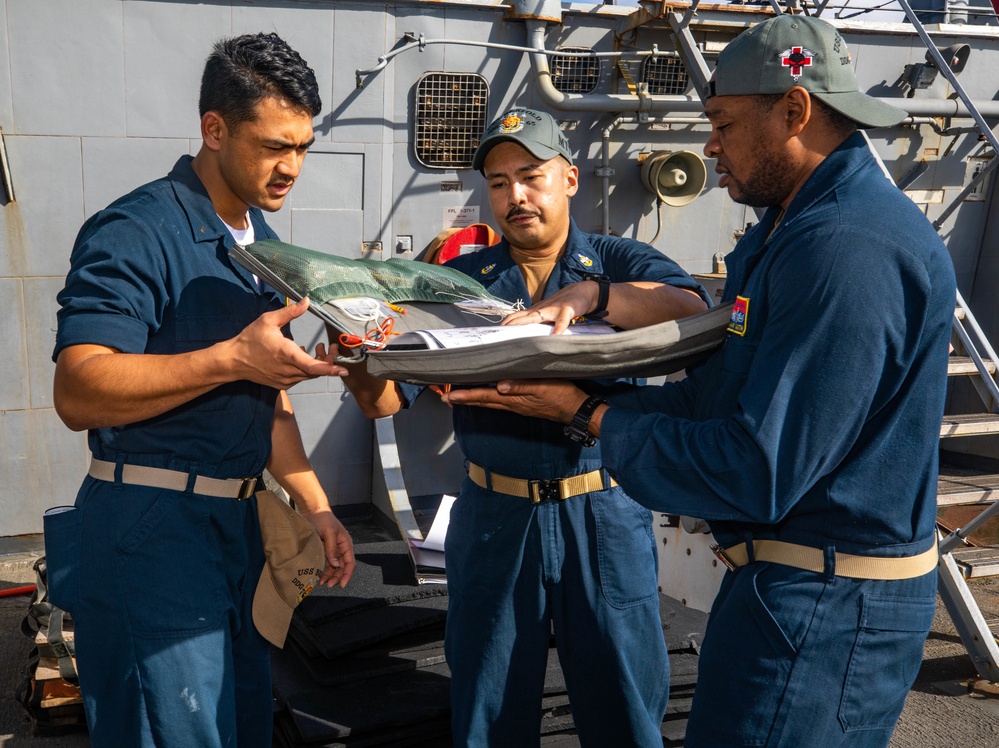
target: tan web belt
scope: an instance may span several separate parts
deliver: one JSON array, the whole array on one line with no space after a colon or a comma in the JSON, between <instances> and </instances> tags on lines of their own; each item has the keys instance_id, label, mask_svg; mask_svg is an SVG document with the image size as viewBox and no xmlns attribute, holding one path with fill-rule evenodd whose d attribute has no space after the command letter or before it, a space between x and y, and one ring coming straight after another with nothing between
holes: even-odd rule
<instances>
[{"instance_id":1,"label":"tan web belt","mask_svg":"<svg viewBox=\"0 0 999 748\"><path fill-rule=\"evenodd\" d=\"M533 480L512 478L489 471L473 463L469 463L468 472L470 479L477 485L488 490L528 499L533 503L549 500L563 500L586 493L601 491L617 486L617 482L602 469L571 477L547 480L543 479Z\"/></svg>"},{"instance_id":2,"label":"tan web belt","mask_svg":"<svg viewBox=\"0 0 999 748\"><path fill-rule=\"evenodd\" d=\"M919 577L931 571L938 564L938 554L936 540L931 548L915 556L903 557L879 557L857 555L835 552L835 576L874 580L899 580ZM826 572L824 551L819 548L766 539L753 540L753 557L755 562L770 562L819 573ZM717 545L711 546L715 554L731 571L748 563L747 543L741 543L724 549Z\"/></svg>"},{"instance_id":3,"label":"tan web belt","mask_svg":"<svg viewBox=\"0 0 999 748\"><path fill-rule=\"evenodd\" d=\"M121 482L125 484L167 489L182 492L186 491L190 477L188 473L174 470L127 464L122 464ZM254 495L258 482L258 478L232 479L218 479L199 475L194 478L192 493L201 495L242 500ZM92 459L88 474L99 481L115 482L116 463L102 460Z\"/></svg>"}]
</instances>

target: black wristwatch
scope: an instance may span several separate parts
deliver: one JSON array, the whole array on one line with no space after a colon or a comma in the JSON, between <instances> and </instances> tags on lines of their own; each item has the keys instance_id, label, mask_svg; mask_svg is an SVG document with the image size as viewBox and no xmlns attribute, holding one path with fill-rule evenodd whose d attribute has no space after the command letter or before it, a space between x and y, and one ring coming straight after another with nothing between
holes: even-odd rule
<instances>
[{"instance_id":1,"label":"black wristwatch","mask_svg":"<svg viewBox=\"0 0 999 748\"><path fill-rule=\"evenodd\" d=\"M593 414L598 406L607 403L605 399L596 395L592 395L585 400L574 415L571 422L564 427L564 434L572 440L581 444L585 447L591 447L595 445L597 439L588 433L588 427Z\"/></svg>"},{"instance_id":2,"label":"black wristwatch","mask_svg":"<svg viewBox=\"0 0 999 748\"><path fill-rule=\"evenodd\" d=\"M609 294L611 282L608 276L602 274L588 273L584 273L583 279L598 282L598 296L597 303L594 309L586 314L585 316L592 319L603 319L608 313L606 308L609 300Z\"/></svg>"}]
</instances>

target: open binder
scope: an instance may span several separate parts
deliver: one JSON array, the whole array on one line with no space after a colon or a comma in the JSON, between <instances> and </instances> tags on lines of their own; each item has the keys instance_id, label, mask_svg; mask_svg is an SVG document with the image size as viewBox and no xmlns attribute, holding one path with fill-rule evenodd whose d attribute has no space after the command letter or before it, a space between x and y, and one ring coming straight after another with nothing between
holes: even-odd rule
<instances>
[{"instance_id":1,"label":"open binder","mask_svg":"<svg viewBox=\"0 0 999 748\"><path fill-rule=\"evenodd\" d=\"M420 385L489 383L502 379L544 378L649 377L673 373L701 360L724 343L733 305L726 304L687 318L612 334L541 334L470 345L432 349L416 340L415 344L388 345L379 349L359 347L355 358L337 359L347 365L365 360L371 375ZM463 298L475 296L485 303L496 301L477 282L449 268L402 260L377 261L347 260L272 241L234 247L229 254L237 262L294 301L310 295L312 312L341 332L363 334L366 326L344 314L336 303L335 284L325 284L318 299L317 277L324 280L327 270L302 271L310 257L321 265L334 265L341 276L367 274L380 277L396 272L418 278L417 282L370 291L404 311L393 318L396 331L404 333L425 330L498 326L499 316L492 320L466 311L453 301L458 295L449 284L460 284Z\"/></svg>"},{"instance_id":2,"label":"open binder","mask_svg":"<svg viewBox=\"0 0 999 748\"><path fill-rule=\"evenodd\" d=\"M368 372L376 376L416 384L472 384L494 382L502 379L555 378L574 379L622 376L649 377L670 374L699 361L723 344L733 305L727 304L687 318L608 335L552 335L520 338L475 346L430 350L385 350L369 352L367 362Z\"/></svg>"}]
</instances>

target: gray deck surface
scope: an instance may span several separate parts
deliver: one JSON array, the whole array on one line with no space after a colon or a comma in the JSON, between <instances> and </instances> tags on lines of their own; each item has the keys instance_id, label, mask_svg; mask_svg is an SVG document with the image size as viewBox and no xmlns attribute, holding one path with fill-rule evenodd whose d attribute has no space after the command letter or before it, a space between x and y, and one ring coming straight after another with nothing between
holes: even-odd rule
<instances>
[{"instance_id":1,"label":"gray deck surface","mask_svg":"<svg viewBox=\"0 0 999 748\"><path fill-rule=\"evenodd\" d=\"M966 682L975 678L975 672L945 610L938 604L938 611L925 651L923 665L889 748L935 748L939 747L984 748L999 745L999 697L986 698L967 694ZM91 744L85 734L41 738L31 737L29 722L13 697L14 689L21 678L29 649L29 641L20 634L20 622L24 615L28 596L0 598L0 746L7 748L84 748ZM0 589L33 583L34 579L31 563L41 553L39 540L30 537L21 539L0 538ZM999 621L999 579L973 581L971 588L986 619L992 622Z\"/></svg>"}]
</instances>

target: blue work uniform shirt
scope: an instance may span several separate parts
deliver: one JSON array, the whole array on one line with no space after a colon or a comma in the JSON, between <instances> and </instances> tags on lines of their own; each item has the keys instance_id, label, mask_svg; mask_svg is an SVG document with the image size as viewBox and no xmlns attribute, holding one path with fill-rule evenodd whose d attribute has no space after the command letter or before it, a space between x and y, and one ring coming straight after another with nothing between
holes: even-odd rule
<instances>
[{"instance_id":1,"label":"blue work uniform shirt","mask_svg":"<svg viewBox=\"0 0 999 748\"><path fill-rule=\"evenodd\" d=\"M167 176L136 189L93 216L81 228L71 256L71 266L64 289L59 293L58 329L53 359L67 346L86 344L106 345L123 353L171 355L198 350L234 337L261 314L280 307L284 300L271 290L261 290L252 274L230 260L227 253L234 243L191 165L192 157L183 156ZM247 380L224 383L174 409L141 422L89 431L89 446L95 458L190 472L218 478L246 477L260 474L270 454L270 436L277 390ZM276 238L257 208L248 211L257 239Z\"/></svg>"},{"instance_id":2,"label":"blue work uniform shirt","mask_svg":"<svg viewBox=\"0 0 999 748\"><path fill-rule=\"evenodd\" d=\"M528 479L551 479L584 473L600 468L603 463L600 444L587 448L569 439L564 433L562 425L547 420L484 408L455 405L453 409L456 441L466 458L471 462L503 475ZM554 266L543 293L544 298L566 286L583 280L586 273L606 275L613 282L648 281L693 290L710 303L706 293L680 266L649 245L625 238L582 233L571 220L566 249ZM529 306L531 299L521 271L509 254L509 243L504 238L500 243L477 252L457 257L445 264L477 280L496 296L511 302L522 301ZM591 394L608 394L636 380L585 380L579 385Z\"/></svg>"},{"instance_id":3,"label":"blue work uniform shirt","mask_svg":"<svg viewBox=\"0 0 999 748\"><path fill-rule=\"evenodd\" d=\"M932 546L936 509L939 431L944 407L949 337L956 298L955 276L949 255L923 213L882 174L861 134L853 134L814 171L778 223L778 210L771 208L725 260L729 271L723 301L738 303L725 346L678 383L643 389L614 399L600 426L604 462L630 496L652 509L706 518L720 544L727 545L753 537L766 537L853 553L907 556Z\"/></svg>"}]
</instances>

